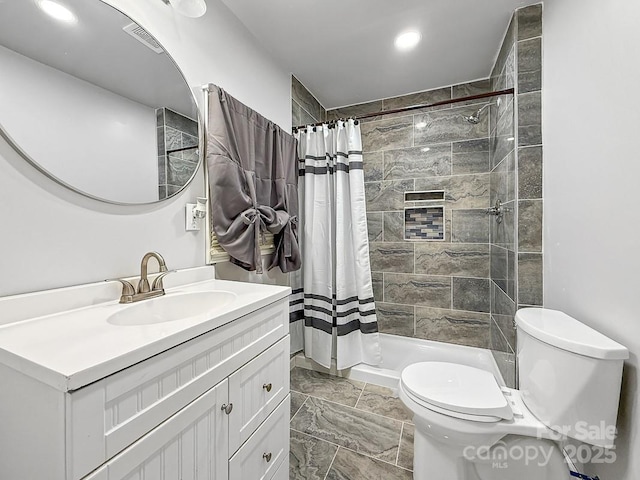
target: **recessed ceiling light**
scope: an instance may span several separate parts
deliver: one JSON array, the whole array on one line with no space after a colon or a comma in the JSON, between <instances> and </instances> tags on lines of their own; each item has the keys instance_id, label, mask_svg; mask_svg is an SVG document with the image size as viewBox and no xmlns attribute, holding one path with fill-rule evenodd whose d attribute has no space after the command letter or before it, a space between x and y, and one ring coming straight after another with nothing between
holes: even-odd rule
<instances>
[{"instance_id":1,"label":"recessed ceiling light","mask_svg":"<svg viewBox=\"0 0 640 480\"><path fill-rule=\"evenodd\" d=\"M77 18L73 12L65 6L52 0L39 0L38 5L44 12L53 18L60 21L67 23L73 23L77 22Z\"/></svg>"},{"instance_id":2,"label":"recessed ceiling light","mask_svg":"<svg viewBox=\"0 0 640 480\"><path fill-rule=\"evenodd\" d=\"M508 137L507 140L508 141L510 142L515 141L515 137Z\"/></svg>"},{"instance_id":3,"label":"recessed ceiling light","mask_svg":"<svg viewBox=\"0 0 640 480\"><path fill-rule=\"evenodd\" d=\"M396 37L394 43L397 49L402 51L406 51L411 49L415 47L419 43L421 39L421 34L417 31L408 31L400 34Z\"/></svg>"},{"instance_id":4,"label":"recessed ceiling light","mask_svg":"<svg viewBox=\"0 0 640 480\"><path fill-rule=\"evenodd\" d=\"M421 129L426 127L427 125L427 123L423 121L421 121L415 124L415 126L416 128Z\"/></svg>"},{"instance_id":5,"label":"recessed ceiling light","mask_svg":"<svg viewBox=\"0 0 640 480\"><path fill-rule=\"evenodd\" d=\"M430 151L430 148L428 147L423 148L421 150L422 152L426 152Z\"/></svg>"}]
</instances>

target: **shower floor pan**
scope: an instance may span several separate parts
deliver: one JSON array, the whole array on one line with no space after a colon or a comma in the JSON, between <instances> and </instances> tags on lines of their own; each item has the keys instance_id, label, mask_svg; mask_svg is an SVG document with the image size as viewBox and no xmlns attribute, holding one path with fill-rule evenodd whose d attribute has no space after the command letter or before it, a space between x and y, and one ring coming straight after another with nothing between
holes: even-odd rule
<instances>
[{"instance_id":1,"label":"shower floor pan","mask_svg":"<svg viewBox=\"0 0 640 480\"><path fill-rule=\"evenodd\" d=\"M335 367L335 359L330 370L307 358L300 352L292 358L292 366L296 366L390 388L396 390L402 370L408 365L419 362L434 361L456 363L478 368L492 373L501 386L506 385L490 350L427 340L417 339L387 334L380 334L380 338L383 360L381 366L372 366L364 364L359 364L351 368L339 371Z\"/></svg>"}]
</instances>

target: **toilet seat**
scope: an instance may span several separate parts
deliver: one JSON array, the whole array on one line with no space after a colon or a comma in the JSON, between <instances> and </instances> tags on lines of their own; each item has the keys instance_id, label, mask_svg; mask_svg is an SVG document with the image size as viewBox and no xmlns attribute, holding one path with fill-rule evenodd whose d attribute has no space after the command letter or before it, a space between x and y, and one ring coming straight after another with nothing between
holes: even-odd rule
<instances>
[{"instance_id":1,"label":"toilet seat","mask_svg":"<svg viewBox=\"0 0 640 480\"><path fill-rule=\"evenodd\" d=\"M486 371L464 365L442 362L421 362L410 365L403 370L401 376L401 386L405 392L412 400L428 409L457 418L478 422L490 423L513 419L513 412L499 385L492 374Z\"/></svg>"}]
</instances>

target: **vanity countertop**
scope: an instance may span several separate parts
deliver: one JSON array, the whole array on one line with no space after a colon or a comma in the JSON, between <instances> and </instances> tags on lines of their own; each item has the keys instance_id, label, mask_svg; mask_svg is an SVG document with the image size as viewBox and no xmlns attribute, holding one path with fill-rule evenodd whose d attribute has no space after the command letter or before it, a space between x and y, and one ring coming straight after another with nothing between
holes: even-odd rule
<instances>
[{"instance_id":1,"label":"vanity countertop","mask_svg":"<svg viewBox=\"0 0 640 480\"><path fill-rule=\"evenodd\" d=\"M174 286L166 289L167 295L178 293L216 291L232 292L237 296L235 300L217 309L214 315L198 315L179 320L147 325L126 326L114 325L106 321L109 316L130 306L119 304L117 299L0 325L0 362L63 392L75 390L223 325L260 308L284 298L290 293L290 287L276 286L210 279L193 283ZM32 301L38 301L38 293L29 294Z\"/></svg>"}]
</instances>

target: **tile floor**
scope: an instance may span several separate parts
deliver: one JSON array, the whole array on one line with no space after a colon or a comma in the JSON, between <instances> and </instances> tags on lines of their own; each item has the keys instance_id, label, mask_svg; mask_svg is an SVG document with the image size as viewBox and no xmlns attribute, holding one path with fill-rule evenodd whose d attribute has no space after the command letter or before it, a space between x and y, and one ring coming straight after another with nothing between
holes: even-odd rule
<instances>
[{"instance_id":1,"label":"tile floor","mask_svg":"<svg viewBox=\"0 0 640 480\"><path fill-rule=\"evenodd\" d=\"M411 416L399 399L394 397L390 389L295 367L291 372L291 419L290 480L412 480L414 426L411 422Z\"/></svg>"}]
</instances>

